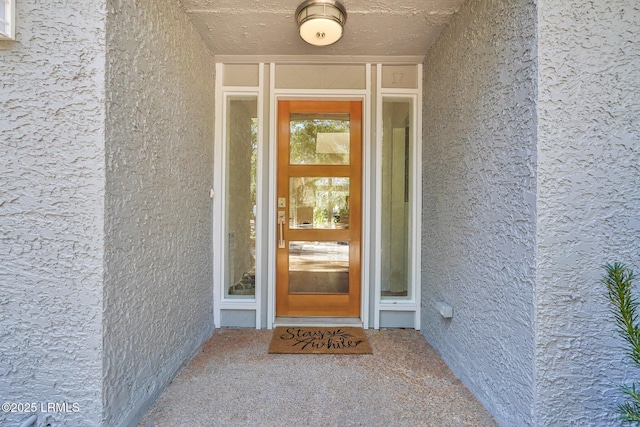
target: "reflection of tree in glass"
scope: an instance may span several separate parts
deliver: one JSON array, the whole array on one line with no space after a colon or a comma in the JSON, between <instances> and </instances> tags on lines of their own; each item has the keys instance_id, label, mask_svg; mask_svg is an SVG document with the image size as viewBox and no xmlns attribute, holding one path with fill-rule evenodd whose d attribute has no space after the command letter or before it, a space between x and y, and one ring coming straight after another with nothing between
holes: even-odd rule
<instances>
[{"instance_id":1,"label":"reflection of tree in glass","mask_svg":"<svg viewBox=\"0 0 640 427\"><path fill-rule=\"evenodd\" d=\"M349 199L349 185L348 178L310 177L296 177L291 180L290 196L291 200L291 216L294 217L297 225L303 225L308 224L309 219L300 215L299 208L312 208L312 219L314 228L334 228L336 223L343 227L348 225Z\"/></svg>"},{"instance_id":2,"label":"reflection of tree in glass","mask_svg":"<svg viewBox=\"0 0 640 427\"><path fill-rule=\"evenodd\" d=\"M307 178L301 177L294 180L295 184L291 187L292 207L313 207L313 228L327 228L332 227L334 222L338 222L341 212L348 211L348 183L345 188L345 178ZM325 119L291 120L290 125L290 164L349 164L348 146L346 152L318 152L317 145L318 134L325 133L331 134L342 133L349 134L349 120L347 116L344 120Z\"/></svg>"},{"instance_id":3,"label":"reflection of tree in glass","mask_svg":"<svg viewBox=\"0 0 640 427\"><path fill-rule=\"evenodd\" d=\"M255 212L257 188L257 142L258 122L257 118L251 118L251 144L250 173L250 203L248 207L251 211L250 215L251 227L251 240L255 243Z\"/></svg>"},{"instance_id":4,"label":"reflection of tree in glass","mask_svg":"<svg viewBox=\"0 0 640 427\"><path fill-rule=\"evenodd\" d=\"M290 124L290 164L348 164L348 154L340 153L318 153L316 149L317 137L319 133L349 133L349 120L315 120L292 120Z\"/></svg>"}]
</instances>

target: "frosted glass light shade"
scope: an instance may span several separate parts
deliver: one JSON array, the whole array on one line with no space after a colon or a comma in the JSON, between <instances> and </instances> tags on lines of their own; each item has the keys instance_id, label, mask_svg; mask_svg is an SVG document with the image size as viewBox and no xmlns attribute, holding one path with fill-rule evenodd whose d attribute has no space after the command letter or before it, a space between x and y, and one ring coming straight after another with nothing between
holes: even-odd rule
<instances>
[{"instance_id":1,"label":"frosted glass light shade","mask_svg":"<svg viewBox=\"0 0 640 427\"><path fill-rule=\"evenodd\" d=\"M346 22L346 10L339 2L332 0L308 0L301 4L296 11L296 20L298 24L300 37L308 43L317 46L325 46L333 44L342 38L343 32L343 27Z\"/></svg>"}]
</instances>

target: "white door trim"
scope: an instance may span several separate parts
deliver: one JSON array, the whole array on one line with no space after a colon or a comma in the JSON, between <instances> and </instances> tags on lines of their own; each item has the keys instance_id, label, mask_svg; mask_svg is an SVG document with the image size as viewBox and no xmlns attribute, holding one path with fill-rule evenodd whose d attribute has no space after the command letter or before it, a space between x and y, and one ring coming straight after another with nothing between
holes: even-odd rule
<instances>
[{"instance_id":1,"label":"white door trim","mask_svg":"<svg viewBox=\"0 0 640 427\"><path fill-rule=\"evenodd\" d=\"M290 99L333 100L355 100L363 102L362 127L362 156L362 216L361 301L360 320L365 328L386 326L380 323L381 313L404 311L407 316L413 311L415 330L420 328L421 290L422 138L422 65L417 63L418 87L414 89L383 88L381 76L384 65L395 62L386 60L374 65L366 63L366 82L363 89L276 89L276 63L252 62L259 67L259 80L256 86L238 87L224 86L224 63L216 63L216 104L213 182L214 186L213 215L213 280L214 327L222 327L227 311L255 311L255 328L273 328L276 321L275 317L277 182L277 106L279 100ZM257 219L256 227L258 231L256 246L258 252L256 262L256 294L254 298L240 299L224 298L225 231L225 182L226 164L225 121L226 101L229 96L249 94L257 97L259 126L258 145L259 154L257 211L263 213ZM411 166L412 171L410 237L410 287L413 297L403 300L381 300L379 279L380 240L380 186L376 184L380 177L381 115L382 100L386 97L410 98L414 101L413 121L414 143ZM294 63L305 64L298 58Z\"/></svg>"},{"instance_id":2,"label":"white door trim","mask_svg":"<svg viewBox=\"0 0 640 427\"><path fill-rule=\"evenodd\" d=\"M268 274L267 328L272 329L276 323L275 307L276 301L276 222L277 208L276 204L277 166L277 139L278 101L283 100L301 99L310 100L339 100L343 101L354 100L363 102L362 112L363 178L362 201L363 207L362 230L361 287L361 307L360 320L366 328L368 324L370 286L369 288L369 270L370 249L368 244L371 227L371 221L367 209L371 201L371 190L370 181L367 177L371 172L371 150L370 146L371 110L371 103L370 64L366 68L367 84L364 90L339 90L277 89L275 85L276 77L275 72L276 66L273 62L270 66L270 82L269 93L271 98L269 116L270 129L269 150L269 175L268 208L269 213L268 240Z\"/></svg>"}]
</instances>

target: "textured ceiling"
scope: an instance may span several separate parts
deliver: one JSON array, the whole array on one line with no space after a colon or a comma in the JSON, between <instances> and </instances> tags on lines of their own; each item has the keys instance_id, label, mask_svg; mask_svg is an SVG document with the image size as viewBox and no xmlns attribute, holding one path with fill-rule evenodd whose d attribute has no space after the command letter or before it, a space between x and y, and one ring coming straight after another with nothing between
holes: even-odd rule
<instances>
[{"instance_id":1,"label":"textured ceiling","mask_svg":"<svg viewBox=\"0 0 640 427\"><path fill-rule=\"evenodd\" d=\"M348 11L344 37L333 46L317 47L308 45L299 38L294 17L295 9L304 0L180 0L192 21L213 53L217 55L368 55L376 56L424 55L449 20L457 11L463 0L351 0L341 1Z\"/></svg>"}]
</instances>

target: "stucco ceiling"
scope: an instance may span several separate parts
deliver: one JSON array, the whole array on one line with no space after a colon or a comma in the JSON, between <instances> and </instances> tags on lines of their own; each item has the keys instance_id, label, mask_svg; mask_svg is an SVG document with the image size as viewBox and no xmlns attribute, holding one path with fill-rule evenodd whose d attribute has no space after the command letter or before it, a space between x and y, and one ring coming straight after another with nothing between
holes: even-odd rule
<instances>
[{"instance_id":1,"label":"stucco ceiling","mask_svg":"<svg viewBox=\"0 0 640 427\"><path fill-rule=\"evenodd\" d=\"M399 55L424 55L449 20L457 11L463 0L342 0L348 15L344 37L335 45L324 47L309 46L299 38L294 17L295 9L304 0L180 0L192 21L213 53L217 55L370 55L374 56Z\"/></svg>"}]
</instances>

